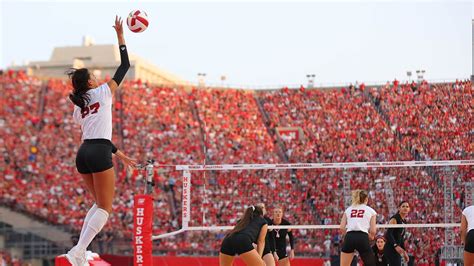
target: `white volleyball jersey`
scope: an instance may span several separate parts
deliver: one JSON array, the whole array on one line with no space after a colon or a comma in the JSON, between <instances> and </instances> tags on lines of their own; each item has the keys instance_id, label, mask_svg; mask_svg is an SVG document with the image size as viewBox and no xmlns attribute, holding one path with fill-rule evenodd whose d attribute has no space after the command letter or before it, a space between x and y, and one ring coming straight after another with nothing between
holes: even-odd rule
<instances>
[{"instance_id":1,"label":"white volleyball jersey","mask_svg":"<svg viewBox=\"0 0 474 266\"><path fill-rule=\"evenodd\" d=\"M470 206L465 208L462 213L466 218L467 222L467 232L468 232L472 229L474 229L474 205L472 205Z\"/></svg>"},{"instance_id":2,"label":"white volleyball jersey","mask_svg":"<svg viewBox=\"0 0 474 266\"><path fill-rule=\"evenodd\" d=\"M89 105L82 109L75 105L73 116L74 121L80 125L82 130L82 140L91 139L105 139L112 140L112 93L107 83L105 83L95 89L91 89L87 92L90 96L90 100Z\"/></svg>"},{"instance_id":3,"label":"white volleyball jersey","mask_svg":"<svg viewBox=\"0 0 474 266\"><path fill-rule=\"evenodd\" d=\"M347 231L362 231L368 233L370 227L370 223L371 217L377 214L374 209L364 204L358 205L353 205L349 207L345 210L345 214L347 219L347 223L346 227Z\"/></svg>"}]
</instances>

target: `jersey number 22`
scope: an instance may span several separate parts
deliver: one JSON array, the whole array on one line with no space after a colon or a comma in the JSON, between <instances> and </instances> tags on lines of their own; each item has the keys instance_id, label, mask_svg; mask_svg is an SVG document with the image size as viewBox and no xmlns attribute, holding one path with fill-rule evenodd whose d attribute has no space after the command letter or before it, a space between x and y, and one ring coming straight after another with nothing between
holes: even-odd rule
<instances>
[{"instance_id":1,"label":"jersey number 22","mask_svg":"<svg viewBox=\"0 0 474 266\"><path fill-rule=\"evenodd\" d=\"M365 210L360 210L355 209L351 210L351 212L350 217L353 218L363 218L363 216L365 212Z\"/></svg>"}]
</instances>

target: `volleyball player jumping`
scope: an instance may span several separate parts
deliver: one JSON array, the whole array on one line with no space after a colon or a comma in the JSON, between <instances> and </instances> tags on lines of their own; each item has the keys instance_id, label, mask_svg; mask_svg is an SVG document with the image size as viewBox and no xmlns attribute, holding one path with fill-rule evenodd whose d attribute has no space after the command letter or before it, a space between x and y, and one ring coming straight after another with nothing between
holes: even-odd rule
<instances>
[{"instance_id":1,"label":"volleyball player jumping","mask_svg":"<svg viewBox=\"0 0 474 266\"><path fill-rule=\"evenodd\" d=\"M73 69L67 73L72 81L73 91L69 96L74 105L73 120L81 126L83 142L76 155L76 166L93 197L95 203L88 212L85 218L78 243L65 256L73 266L83 266L86 262L85 250L105 225L112 210L112 203L115 191L115 177L112 159L112 152L121 159L126 166L136 167L136 161L126 156L111 143L112 133L112 99L115 91L125 76L130 65L123 34L122 19L116 16L114 28L118 39L121 62L112 80L99 86L97 80L86 68L78 69Z\"/></svg>"}]
</instances>

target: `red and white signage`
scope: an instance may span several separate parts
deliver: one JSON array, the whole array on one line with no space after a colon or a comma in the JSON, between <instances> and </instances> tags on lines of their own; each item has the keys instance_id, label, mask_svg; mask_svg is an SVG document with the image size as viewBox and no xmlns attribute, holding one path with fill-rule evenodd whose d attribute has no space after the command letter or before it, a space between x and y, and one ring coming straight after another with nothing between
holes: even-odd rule
<instances>
[{"instance_id":1,"label":"red and white signage","mask_svg":"<svg viewBox=\"0 0 474 266\"><path fill-rule=\"evenodd\" d=\"M276 128L276 131L280 139L281 139L288 142L295 141L299 141L304 139L304 135L303 130L299 127L280 127Z\"/></svg>"},{"instance_id":2,"label":"red and white signage","mask_svg":"<svg viewBox=\"0 0 474 266\"><path fill-rule=\"evenodd\" d=\"M183 185L182 206L182 220L183 228L187 227L190 220L190 203L191 179L191 175L189 171L184 171L183 174Z\"/></svg>"},{"instance_id":3,"label":"red and white signage","mask_svg":"<svg viewBox=\"0 0 474 266\"><path fill-rule=\"evenodd\" d=\"M152 234L153 200L150 195L136 195L134 198L134 234L133 238L134 254L134 266L148 266L153 265L152 248Z\"/></svg>"}]
</instances>

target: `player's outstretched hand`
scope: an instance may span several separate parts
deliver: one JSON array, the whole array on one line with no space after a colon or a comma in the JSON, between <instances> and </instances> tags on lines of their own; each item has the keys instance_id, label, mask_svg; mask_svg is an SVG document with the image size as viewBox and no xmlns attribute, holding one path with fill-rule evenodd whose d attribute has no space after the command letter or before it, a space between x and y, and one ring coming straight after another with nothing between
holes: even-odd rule
<instances>
[{"instance_id":1,"label":"player's outstretched hand","mask_svg":"<svg viewBox=\"0 0 474 266\"><path fill-rule=\"evenodd\" d=\"M124 35L123 34L123 22L121 18L121 17L116 16L115 21L115 25L113 27L115 30L118 36Z\"/></svg>"},{"instance_id":2,"label":"player's outstretched hand","mask_svg":"<svg viewBox=\"0 0 474 266\"><path fill-rule=\"evenodd\" d=\"M116 156L121 159L121 160L125 165L127 167L136 168L138 164L136 160L127 156L122 152L119 149L116 153Z\"/></svg>"}]
</instances>

